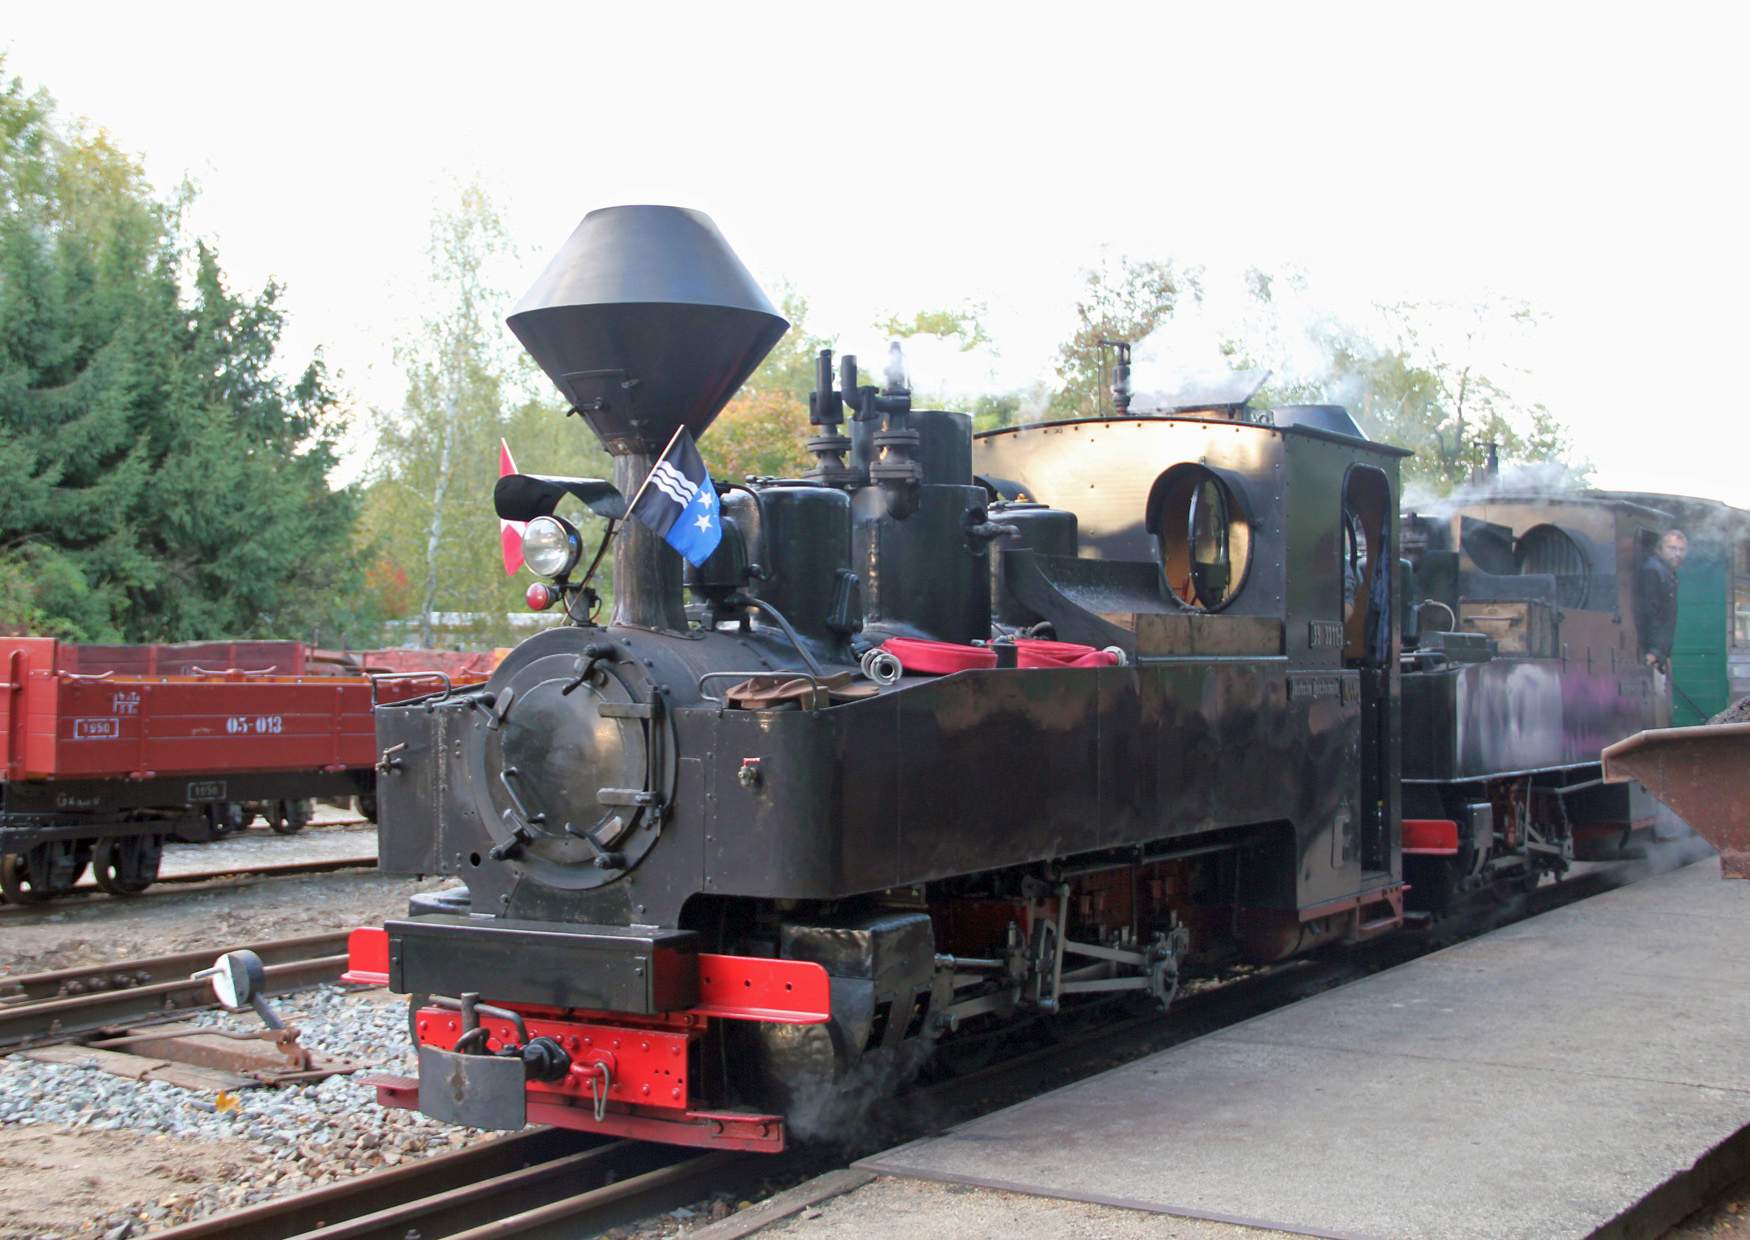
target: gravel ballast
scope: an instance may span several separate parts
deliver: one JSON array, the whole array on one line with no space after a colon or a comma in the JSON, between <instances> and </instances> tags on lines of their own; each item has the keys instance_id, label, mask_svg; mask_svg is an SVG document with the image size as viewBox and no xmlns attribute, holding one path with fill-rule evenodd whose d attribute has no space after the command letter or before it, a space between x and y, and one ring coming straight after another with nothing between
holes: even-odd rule
<instances>
[{"instance_id":1,"label":"gravel ballast","mask_svg":"<svg viewBox=\"0 0 1750 1240\"><path fill-rule=\"evenodd\" d=\"M323 1184L410 1158L456 1148L490 1134L441 1125L415 1112L378 1107L373 1089L348 1076L336 1076L318 1084L207 1094L157 1082L134 1082L87 1066L38 1063L15 1056L0 1061L0 1134L36 1129L59 1133L110 1131L170 1139L187 1149L185 1157L203 1167L199 1187L142 1202L127 1191L127 1176L117 1177L116 1206L99 1217L62 1220L63 1227L100 1234L130 1225L134 1235ZM404 997L331 986L273 1000L283 1019L301 1030L301 1042L316 1054L361 1064L364 1069L412 1074ZM204 1166L203 1144L222 1149L225 1161L243 1163L242 1174L212 1177ZM196 1015L199 1022L243 1029L261 1027L256 1016L214 1012ZM0 1224L0 1236L45 1234L39 1229L16 1230Z\"/></svg>"},{"instance_id":2,"label":"gravel ballast","mask_svg":"<svg viewBox=\"0 0 1750 1240\"><path fill-rule=\"evenodd\" d=\"M436 1124L416 1112L378 1107L373 1089L348 1076L313 1085L250 1089L226 1096L116 1077L90 1066L39 1063L14 1056L0 1060L0 1177L7 1208L0 1212L0 1240L73 1235L139 1235L469 1143L487 1134ZM253 942L374 925L403 912L412 893L448 885L448 880L385 876L369 869L295 877L156 887L136 898L85 897L0 911L0 976L191 950L221 951ZM333 985L271 1000L313 1053L361 1065L360 1070L413 1074L404 996ZM376 851L375 829L367 825L334 825L280 838L260 828L211 844L168 846L164 872L217 869L230 865L368 855ZM255 1014L212 1012L178 1017L240 1029L262 1027Z\"/></svg>"}]
</instances>

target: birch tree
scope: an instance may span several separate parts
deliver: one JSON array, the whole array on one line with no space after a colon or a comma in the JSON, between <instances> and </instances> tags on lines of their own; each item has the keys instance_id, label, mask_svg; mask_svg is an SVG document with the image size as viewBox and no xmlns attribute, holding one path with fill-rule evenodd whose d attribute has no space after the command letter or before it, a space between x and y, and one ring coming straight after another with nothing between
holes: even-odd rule
<instances>
[{"instance_id":1,"label":"birch tree","mask_svg":"<svg viewBox=\"0 0 1750 1240\"><path fill-rule=\"evenodd\" d=\"M398 621L386 640L416 640L421 646L506 644L517 635L510 618L525 612L523 593L532 578L525 572L508 578L502 568L497 520L491 502L501 436L509 442L519 467L534 472L604 477L607 459L581 419L565 416L565 406L545 378L525 358L503 322L514 300L503 279L521 268L494 201L478 184L469 184L433 221L425 302L432 308L415 335L396 351L407 380L402 407L379 415L377 451L367 496L365 526L375 555L369 577L385 614ZM592 538L601 532L581 509L562 509Z\"/></svg>"}]
</instances>

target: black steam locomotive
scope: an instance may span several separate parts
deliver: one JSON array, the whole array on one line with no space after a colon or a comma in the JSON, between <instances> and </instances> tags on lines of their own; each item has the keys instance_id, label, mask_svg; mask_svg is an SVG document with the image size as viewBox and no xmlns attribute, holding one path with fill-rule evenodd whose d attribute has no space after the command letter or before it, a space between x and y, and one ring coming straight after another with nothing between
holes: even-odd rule
<instances>
[{"instance_id":1,"label":"black steam locomotive","mask_svg":"<svg viewBox=\"0 0 1750 1240\"><path fill-rule=\"evenodd\" d=\"M505 1129L538 1122L671 1142L775 1151L851 1078L893 1077L1017 1021L1114 1001L1168 1005L1188 971L1282 957L1397 930L1484 886L1564 868L1584 826L1630 830L1637 808L1594 781L1599 742L1660 720L1659 694L1625 634L1609 537L1507 509L1399 520L1398 449L1369 442L1340 407L1251 408L1246 399L1135 409L1121 368L1115 417L1004 429L974 438L966 414L913 408L900 365L866 385L853 358L821 355L807 477L722 485L722 543L694 569L625 510L677 427L700 434L787 327L704 215L667 207L621 207L589 214L508 320L512 330L614 457L613 482L521 475L498 484L498 513L527 527L569 618L516 647L486 685L378 709L382 868L464 880L354 942L354 971L410 995L420 1078L379 1081L380 1100L457 1122ZM583 535L554 511L569 496L605 519L614 554L613 618L596 625Z\"/></svg>"}]
</instances>

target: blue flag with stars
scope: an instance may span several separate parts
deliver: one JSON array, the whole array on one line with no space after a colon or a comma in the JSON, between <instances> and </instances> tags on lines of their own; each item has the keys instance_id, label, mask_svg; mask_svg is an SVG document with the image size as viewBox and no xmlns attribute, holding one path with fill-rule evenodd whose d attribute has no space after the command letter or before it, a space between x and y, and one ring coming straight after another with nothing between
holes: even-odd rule
<instances>
[{"instance_id":1,"label":"blue flag with stars","mask_svg":"<svg viewBox=\"0 0 1750 1240\"><path fill-rule=\"evenodd\" d=\"M695 566L702 564L715 550L722 538L718 497L689 431L682 428L651 472L628 514L662 536L667 543Z\"/></svg>"}]
</instances>

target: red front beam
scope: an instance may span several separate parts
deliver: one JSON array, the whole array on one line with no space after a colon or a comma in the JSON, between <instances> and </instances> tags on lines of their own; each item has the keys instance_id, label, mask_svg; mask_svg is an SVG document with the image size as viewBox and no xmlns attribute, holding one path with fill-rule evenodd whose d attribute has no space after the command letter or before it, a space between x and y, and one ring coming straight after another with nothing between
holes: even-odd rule
<instances>
[{"instance_id":1,"label":"red front beam","mask_svg":"<svg viewBox=\"0 0 1750 1240\"><path fill-rule=\"evenodd\" d=\"M697 955L699 978L697 1005L681 1013L696 1016L796 1024L825 1023L831 1015L830 981L822 965L804 961L705 953ZM387 985L389 980L389 945L387 932L380 928L362 928L351 931L348 941L349 966L341 980L362 985Z\"/></svg>"},{"instance_id":2,"label":"red front beam","mask_svg":"<svg viewBox=\"0 0 1750 1240\"><path fill-rule=\"evenodd\" d=\"M693 1110L690 1104L690 1050L713 1018L796 1024L823 1024L831 1015L830 981L823 967L813 962L704 953L698 956L698 1002L690 1009L652 1017L520 1007L530 1037L554 1037L572 1058L571 1071L557 1083L530 1082L525 1089L528 1122L630 1138L691 1146L774 1153L785 1149L783 1118L774 1115ZM349 967L342 979L356 984L388 985L389 945L386 930L362 927L348 936ZM417 1042L450 1050L461 1032L458 1012L427 1006L415 1015ZM379 1104L418 1110L418 1081L407 1077L366 1077L377 1088ZM514 1028L509 1022L487 1016L488 1050L515 1044ZM595 1119L594 1087L604 1066L612 1082L603 1119Z\"/></svg>"}]
</instances>

